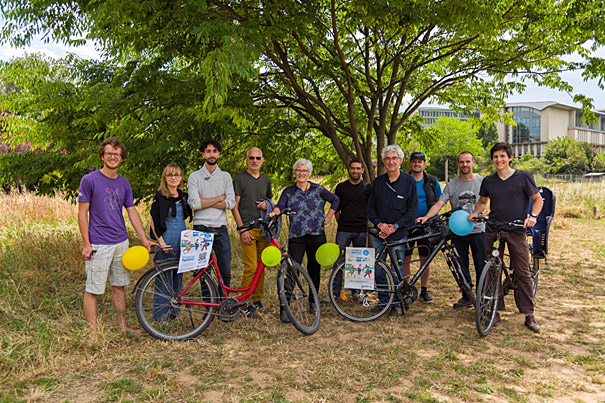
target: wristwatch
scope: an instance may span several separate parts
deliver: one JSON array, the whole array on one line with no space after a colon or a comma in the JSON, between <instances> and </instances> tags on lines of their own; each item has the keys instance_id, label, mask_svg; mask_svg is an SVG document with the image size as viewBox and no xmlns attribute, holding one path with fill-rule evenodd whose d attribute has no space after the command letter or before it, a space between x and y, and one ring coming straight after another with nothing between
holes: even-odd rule
<instances>
[{"instance_id":1,"label":"wristwatch","mask_svg":"<svg viewBox=\"0 0 605 403\"><path fill-rule=\"evenodd\" d=\"M530 215L529 216L536 218L538 217L538 214L536 214L532 212L528 214Z\"/></svg>"},{"instance_id":2,"label":"wristwatch","mask_svg":"<svg viewBox=\"0 0 605 403\"><path fill-rule=\"evenodd\" d=\"M400 227L398 223L394 223L393 225L396 230L398 230Z\"/></svg>"}]
</instances>

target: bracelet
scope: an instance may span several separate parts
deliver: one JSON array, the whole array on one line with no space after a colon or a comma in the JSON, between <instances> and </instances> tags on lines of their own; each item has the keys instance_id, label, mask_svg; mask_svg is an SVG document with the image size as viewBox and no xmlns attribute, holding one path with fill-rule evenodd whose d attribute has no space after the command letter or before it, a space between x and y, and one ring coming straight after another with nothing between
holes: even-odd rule
<instances>
[{"instance_id":1,"label":"bracelet","mask_svg":"<svg viewBox=\"0 0 605 403\"><path fill-rule=\"evenodd\" d=\"M242 231L241 230L240 235L242 235L244 233L249 231L250 230L246 229Z\"/></svg>"}]
</instances>

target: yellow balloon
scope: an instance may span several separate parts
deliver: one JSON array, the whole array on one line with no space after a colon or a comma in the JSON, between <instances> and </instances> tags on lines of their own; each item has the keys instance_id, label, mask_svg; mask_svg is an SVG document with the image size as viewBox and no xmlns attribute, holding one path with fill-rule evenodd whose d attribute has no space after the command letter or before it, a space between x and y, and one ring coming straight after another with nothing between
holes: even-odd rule
<instances>
[{"instance_id":1,"label":"yellow balloon","mask_svg":"<svg viewBox=\"0 0 605 403\"><path fill-rule=\"evenodd\" d=\"M145 247L141 246L133 246L125 251L122 257L122 262L125 268L132 271L138 270L144 267L147 263L149 259L149 252Z\"/></svg>"},{"instance_id":2,"label":"yellow balloon","mask_svg":"<svg viewBox=\"0 0 605 403\"><path fill-rule=\"evenodd\" d=\"M330 266L334 264L338 259L340 255L340 248L337 244L333 243L325 243L318 248L316 252L316 259L318 263L323 266Z\"/></svg>"},{"instance_id":3,"label":"yellow balloon","mask_svg":"<svg viewBox=\"0 0 605 403\"><path fill-rule=\"evenodd\" d=\"M271 245L264 249L261 255L261 259L264 264L269 267L276 266L280 261L282 256L280 249L276 247Z\"/></svg>"}]
</instances>

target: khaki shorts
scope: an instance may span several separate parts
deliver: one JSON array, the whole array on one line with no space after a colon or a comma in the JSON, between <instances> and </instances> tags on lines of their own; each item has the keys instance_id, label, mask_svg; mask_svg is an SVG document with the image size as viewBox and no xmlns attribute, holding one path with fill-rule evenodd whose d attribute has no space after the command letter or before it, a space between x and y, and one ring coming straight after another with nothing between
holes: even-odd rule
<instances>
[{"instance_id":1,"label":"khaki shorts","mask_svg":"<svg viewBox=\"0 0 605 403\"><path fill-rule=\"evenodd\" d=\"M108 273L111 286L126 286L130 284L130 272L122 266L122 256L129 246L129 241L126 240L118 244L106 245L91 244L94 252L90 259L85 262L87 278L86 283L86 291L91 294L99 295L104 293L108 275Z\"/></svg>"}]
</instances>

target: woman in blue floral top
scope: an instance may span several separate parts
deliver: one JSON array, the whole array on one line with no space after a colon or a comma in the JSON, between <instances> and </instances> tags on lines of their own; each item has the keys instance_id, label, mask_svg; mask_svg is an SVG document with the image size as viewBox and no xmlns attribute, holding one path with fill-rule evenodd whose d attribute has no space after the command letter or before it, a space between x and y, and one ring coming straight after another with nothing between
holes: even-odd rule
<instances>
[{"instance_id":1,"label":"woman in blue floral top","mask_svg":"<svg viewBox=\"0 0 605 403\"><path fill-rule=\"evenodd\" d=\"M340 201L338 197L320 185L313 183L308 180L312 171L312 162L301 158L294 163L293 167L296 183L284 189L272 215L280 213L283 209L289 207L296 213L291 216L288 247L291 256L296 262L301 263L306 252L308 261L307 270L317 290L319 290L320 278L320 266L315 257L316 251L326 240L324 229L326 224L330 221L338 207ZM326 202L330 203L330 209L326 215L324 210ZM286 319L282 314L282 320Z\"/></svg>"}]
</instances>

